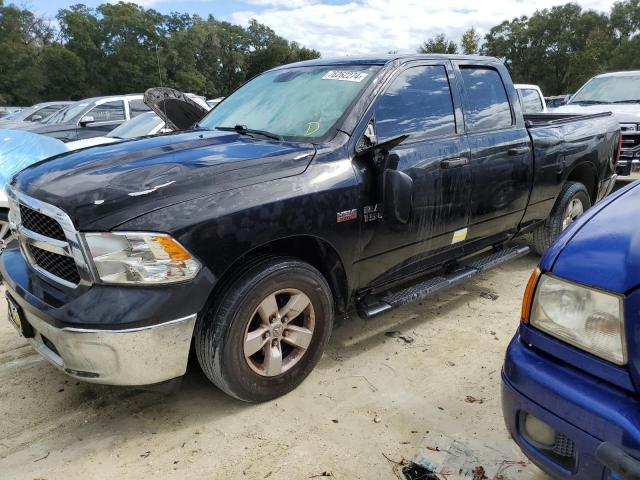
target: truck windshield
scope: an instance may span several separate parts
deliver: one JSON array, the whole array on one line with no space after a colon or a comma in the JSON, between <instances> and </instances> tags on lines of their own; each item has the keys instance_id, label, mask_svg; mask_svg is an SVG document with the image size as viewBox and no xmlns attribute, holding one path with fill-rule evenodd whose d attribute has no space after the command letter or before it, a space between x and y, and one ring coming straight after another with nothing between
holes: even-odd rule
<instances>
[{"instance_id":1,"label":"truck windshield","mask_svg":"<svg viewBox=\"0 0 640 480\"><path fill-rule=\"evenodd\" d=\"M204 118L199 123L200 127L210 129L236 129L247 132L260 131L286 138L298 138L319 139L328 133L337 123L381 67L368 65L340 65L335 66L297 67L266 72L246 84L225 99Z\"/></svg>"},{"instance_id":2,"label":"truck windshield","mask_svg":"<svg viewBox=\"0 0 640 480\"><path fill-rule=\"evenodd\" d=\"M571 100L570 104L630 103L640 103L640 73L633 75L607 76L594 78L587 82Z\"/></svg>"}]
</instances>

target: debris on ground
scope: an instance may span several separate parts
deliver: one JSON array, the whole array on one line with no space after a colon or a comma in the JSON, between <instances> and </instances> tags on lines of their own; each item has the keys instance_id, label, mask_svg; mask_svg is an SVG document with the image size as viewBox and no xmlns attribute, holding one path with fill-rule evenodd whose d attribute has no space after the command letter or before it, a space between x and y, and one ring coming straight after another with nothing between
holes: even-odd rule
<instances>
[{"instance_id":1,"label":"debris on ground","mask_svg":"<svg viewBox=\"0 0 640 480\"><path fill-rule=\"evenodd\" d=\"M376 423L380 423L381 422L381 418L379 416L375 416L373 420L375 424Z\"/></svg>"},{"instance_id":2,"label":"debris on ground","mask_svg":"<svg viewBox=\"0 0 640 480\"><path fill-rule=\"evenodd\" d=\"M483 298L486 299L493 301L496 301L499 297L500 296L496 294L491 292L483 292L479 295Z\"/></svg>"},{"instance_id":3,"label":"debris on ground","mask_svg":"<svg viewBox=\"0 0 640 480\"><path fill-rule=\"evenodd\" d=\"M406 344L410 344L414 343L415 339L414 338L409 336L403 335L398 331L389 331L384 334L388 337L400 339L401 340Z\"/></svg>"},{"instance_id":4,"label":"debris on ground","mask_svg":"<svg viewBox=\"0 0 640 480\"><path fill-rule=\"evenodd\" d=\"M449 480L485 480L489 479L512 480L518 479L523 463L511 460L512 452L504 452L491 445L480 444L471 446L449 437L442 433L430 432L423 438L417 450L417 454L412 463L422 467L436 478L445 478ZM429 480L433 477L425 477Z\"/></svg>"},{"instance_id":5,"label":"debris on ground","mask_svg":"<svg viewBox=\"0 0 640 480\"><path fill-rule=\"evenodd\" d=\"M447 365L451 367L455 366L456 365L455 363L451 361L447 361Z\"/></svg>"},{"instance_id":6,"label":"debris on ground","mask_svg":"<svg viewBox=\"0 0 640 480\"><path fill-rule=\"evenodd\" d=\"M465 402L470 403L477 403L481 404L485 402L484 401L482 398L478 398L471 395L467 395L465 399Z\"/></svg>"},{"instance_id":7,"label":"debris on ground","mask_svg":"<svg viewBox=\"0 0 640 480\"><path fill-rule=\"evenodd\" d=\"M328 471L325 471L320 474L317 475L313 475L309 477L310 479L324 477L334 477L333 473Z\"/></svg>"},{"instance_id":8,"label":"debris on ground","mask_svg":"<svg viewBox=\"0 0 640 480\"><path fill-rule=\"evenodd\" d=\"M424 467L413 462L411 462L401 470L406 480L438 480L438 477Z\"/></svg>"}]
</instances>

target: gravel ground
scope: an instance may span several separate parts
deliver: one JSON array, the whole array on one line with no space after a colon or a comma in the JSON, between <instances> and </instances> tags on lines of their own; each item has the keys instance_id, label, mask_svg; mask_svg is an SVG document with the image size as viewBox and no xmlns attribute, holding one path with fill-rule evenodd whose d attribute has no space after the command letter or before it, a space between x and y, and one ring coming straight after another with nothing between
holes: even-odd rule
<instances>
[{"instance_id":1,"label":"gravel ground","mask_svg":"<svg viewBox=\"0 0 640 480\"><path fill-rule=\"evenodd\" d=\"M398 479L396 462L421 457L438 462L438 454L429 445L453 443L474 455L488 473L500 467L504 479L541 479L546 478L519 451L505 430L500 407L500 371L506 346L517 328L521 297L526 281L539 258L532 254L485 274L456 289L366 322L357 317L339 322L323 360L301 387L283 398L261 405L247 405L227 397L209 383L193 362L179 390L171 394L89 385L70 379L41 359L15 332L6 320L6 305L0 305L0 475L3 480L16 479L170 478L183 479L302 479L327 476L338 479ZM406 339L390 336L386 332L398 332Z\"/></svg>"}]
</instances>

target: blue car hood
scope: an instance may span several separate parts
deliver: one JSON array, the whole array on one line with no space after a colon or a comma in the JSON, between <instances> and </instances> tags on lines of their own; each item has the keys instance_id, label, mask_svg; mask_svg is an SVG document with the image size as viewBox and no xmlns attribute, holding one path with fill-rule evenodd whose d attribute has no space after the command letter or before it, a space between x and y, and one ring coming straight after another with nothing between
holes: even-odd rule
<instances>
[{"instance_id":1,"label":"blue car hood","mask_svg":"<svg viewBox=\"0 0 640 480\"><path fill-rule=\"evenodd\" d=\"M640 205L640 181L635 183L617 192L588 212L563 233L545 255L541 263L542 267L563 278L618 293L628 292L640 286L640 222L638 218Z\"/></svg>"}]
</instances>

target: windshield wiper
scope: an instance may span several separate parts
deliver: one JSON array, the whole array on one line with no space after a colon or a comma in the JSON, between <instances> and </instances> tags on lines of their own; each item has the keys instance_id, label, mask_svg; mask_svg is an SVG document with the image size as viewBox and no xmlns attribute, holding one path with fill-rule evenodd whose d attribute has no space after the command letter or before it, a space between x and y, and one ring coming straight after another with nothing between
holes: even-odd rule
<instances>
[{"instance_id":1,"label":"windshield wiper","mask_svg":"<svg viewBox=\"0 0 640 480\"><path fill-rule=\"evenodd\" d=\"M234 131L242 135L259 135L268 138L274 139L280 141L284 141L283 137L281 136L267 131L248 128L246 125L237 125L233 127L216 127L217 130L228 131Z\"/></svg>"},{"instance_id":2,"label":"windshield wiper","mask_svg":"<svg viewBox=\"0 0 640 480\"><path fill-rule=\"evenodd\" d=\"M617 104L626 104L624 103L631 104L640 103L640 99L627 99L629 100L624 100L614 101L610 103Z\"/></svg>"}]
</instances>

